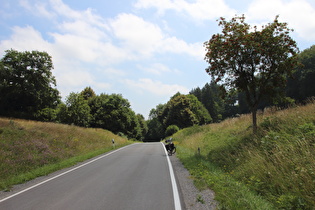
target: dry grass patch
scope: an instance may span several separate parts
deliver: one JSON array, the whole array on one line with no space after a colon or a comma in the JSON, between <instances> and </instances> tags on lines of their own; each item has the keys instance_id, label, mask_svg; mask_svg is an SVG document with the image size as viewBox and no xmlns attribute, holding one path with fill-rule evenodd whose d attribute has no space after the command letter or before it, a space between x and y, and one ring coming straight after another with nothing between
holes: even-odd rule
<instances>
[{"instance_id":1,"label":"dry grass patch","mask_svg":"<svg viewBox=\"0 0 315 210\"><path fill-rule=\"evenodd\" d=\"M88 155L90 153L95 153L104 152L112 149L112 144L111 139L115 139L116 146L121 146L130 143L127 139L118 136L108 131L101 129L84 128L75 126L52 123L45 123L41 122L15 119L0 118L0 188L6 188L8 185L8 180L25 173L28 173L39 168L44 166L61 162L74 157Z\"/></svg>"}]
</instances>

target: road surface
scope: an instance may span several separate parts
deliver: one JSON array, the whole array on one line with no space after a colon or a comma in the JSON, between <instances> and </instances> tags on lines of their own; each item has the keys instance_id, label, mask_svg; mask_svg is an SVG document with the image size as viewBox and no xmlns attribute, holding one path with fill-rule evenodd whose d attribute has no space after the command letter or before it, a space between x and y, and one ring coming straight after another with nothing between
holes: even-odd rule
<instances>
[{"instance_id":1,"label":"road surface","mask_svg":"<svg viewBox=\"0 0 315 210\"><path fill-rule=\"evenodd\" d=\"M107 154L63 173L49 179L45 181L4 199L0 200L0 209L3 210L26 210L30 209L35 210L51 209L84 210L100 209L104 210L144 210L148 209L153 210L180 210L181 208L176 183L170 162L163 146L161 143L142 143L128 146Z\"/></svg>"}]
</instances>

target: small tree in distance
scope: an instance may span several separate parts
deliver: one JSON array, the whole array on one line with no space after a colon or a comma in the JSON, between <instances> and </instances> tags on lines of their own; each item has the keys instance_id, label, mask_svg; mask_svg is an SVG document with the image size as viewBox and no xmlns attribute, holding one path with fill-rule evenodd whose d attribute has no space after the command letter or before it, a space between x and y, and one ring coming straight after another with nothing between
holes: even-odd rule
<instances>
[{"instance_id":1,"label":"small tree in distance","mask_svg":"<svg viewBox=\"0 0 315 210\"><path fill-rule=\"evenodd\" d=\"M252 113L253 127L253 132L256 133L257 129L257 108L259 103L263 98L268 99L273 99L276 97L281 97L284 92L278 90L282 90L286 83L287 77L291 75L292 71L297 64L297 55L299 51L295 41L288 35L292 30L287 27L287 23L280 23L277 16L273 22L263 27L258 31L256 26L252 27L246 23L244 15L239 17L237 16L228 21L221 17L219 21L219 26L222 26L222 33L214 34L210 40L205 42L206 51L205 60L210 64L206 71L216 82L224 86L227 90L234 89L245 93L247 102Z\"/></svg>"}]
</instances>

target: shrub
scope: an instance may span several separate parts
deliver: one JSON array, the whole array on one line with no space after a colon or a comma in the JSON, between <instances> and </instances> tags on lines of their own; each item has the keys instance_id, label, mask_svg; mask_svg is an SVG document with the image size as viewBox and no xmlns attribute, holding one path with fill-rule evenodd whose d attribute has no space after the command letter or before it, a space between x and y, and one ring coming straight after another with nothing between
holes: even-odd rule
<instances>
[{"instance_id":1,"label":"shrub","mask_svg":"<svg viewBox=\"0 0 315 210\"><path fill-rule=\"evenodd\" d=\"M178 126L176 125L171 125L167 127L166 132L165 131L166 136L170 136L174 134L180 130Z\"/></svg>"}]
</instances>

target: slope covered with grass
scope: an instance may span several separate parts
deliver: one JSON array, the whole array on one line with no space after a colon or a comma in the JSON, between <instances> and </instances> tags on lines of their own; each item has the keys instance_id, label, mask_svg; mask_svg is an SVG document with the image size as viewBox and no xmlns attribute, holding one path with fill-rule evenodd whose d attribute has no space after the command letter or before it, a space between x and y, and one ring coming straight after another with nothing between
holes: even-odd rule
<instances>
[{"instance_id":1,"label":"slope covered with grass","mask_svg":"<svg viewBox=\"0 0 315 210\"><path fill-rule=\"evenodd\" d=\"M47 123L14 119L0 118L0 190L8 190L11 185L23 182L34 178L38 176L45 175L59 169L70 166L76 163L113 149L112 139L115 139L116 146L122 146L130 143L124 138L118 136L108 131L101 129L84 128L75 126L52 123Z\"/></svg>"},{"instance_id":2,"label":"slope covered with grass","mask_svg":"<svg viewBox=\"0 0 315 210\"><path fill-rule=\"evenodd\" d=\"M190 172L197 186L201 188L211 187L216 193L216 198L220 203L221 209L314 209L315 203L315 102L307 105L283 110L267 110L259 115L259 129L257 135L253 135L251 125L251 115L243 115L238 118L229 119L217 124L192 127L182 130L173 136L178 148L178 156Z\"/></svg>"}]
</instances>

